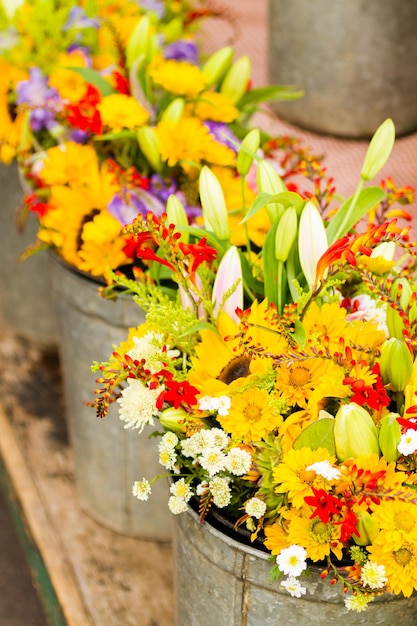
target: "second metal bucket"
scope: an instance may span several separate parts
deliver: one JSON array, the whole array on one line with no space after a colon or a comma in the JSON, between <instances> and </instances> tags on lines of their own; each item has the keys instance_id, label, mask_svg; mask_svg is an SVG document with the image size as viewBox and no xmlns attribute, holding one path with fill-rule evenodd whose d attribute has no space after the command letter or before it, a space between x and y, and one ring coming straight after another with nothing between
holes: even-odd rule
<instances>
[{"instance_id":1,"label":"second metal bucket","mask_svg":"<svg viewBox=\"0 0 417 626\"><path fill-rule=\"evenodd\" d=\"M111 406L108 416L101 420L95 416L94 409L82 403L94 400L95 379L97 375L90 370L93 361L104 361L108 359L113 345L125 341L128 327L140 325L144 320L144 314L131 297L122 296L115 301L106 300L98 295L98 283L73 269L56 258L52 257L52 272L58 322L61 336L60 352L69 434L73 452L76 486L82 508L92 517L105 526L124 534L151 540L164 541L171 539L171 522L167 504L169 493L168 483L160 480L152 487L152 495L148 502L141 502L131 494L134 481L152 477L161 473L156 440L147 438L145 431L140 435L136 431L124 429L115 405Z\"/></svg>"}]
</instances>

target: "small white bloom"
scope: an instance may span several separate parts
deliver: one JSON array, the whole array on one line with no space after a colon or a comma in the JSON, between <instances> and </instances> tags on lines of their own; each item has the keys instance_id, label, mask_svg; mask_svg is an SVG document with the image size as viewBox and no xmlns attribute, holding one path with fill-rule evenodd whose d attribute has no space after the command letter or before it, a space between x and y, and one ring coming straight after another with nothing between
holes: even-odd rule
<instances>
[{"instance_id":1,"label":"small white bloom","mask_svg":"<svg viewBox=\"0 0 417 626\"><path fill-rule=\"evenodd\" d=\"M300 575L307 567L306 558L307 554L305 549L300 546L294 544L289 547L282 550L277 557L276 561L280 570L283 574L296 577Z\"/></svg>"},{"instance_id":2,"label":"small white bloom","mask_svg":"<svg viewBox=\"0 0 417 626\"><path fill-rule=\"evenodd\" d=\"M176 515L185 512L187 509L187 504L183 498L180 498L176 496L172 495L170 497L168 501L168 506L171 512Z\"/></svg>"},{"instance_id":3,"label":"small white bloom","mask_svg":"<svg viewBox=\"0 0 417 626\"><path fill-rule=\"evenodd\" d=\"M132 488L132 492L135 497L142 501L147 501L151 492L151 485L147 479L143 478L142 481L135 481Z\"/></svg>"},{"instance_id":4,"label":"small white bloom","mask_svg":"<svg viewBox=\"0 0 417 626\"><path fill-rule=\"evenodd\" d=\"M281 585L294 597L299 598L306 593L306 589L295 577L291 576L285 580L281 581Z\"/></svg>"},{"instance_id":5,"label":"small white bloom","mask_svg":"<svg viewBox=\"0 0 417 626\"><path fill-rule=\"evenodd\" d=\"M417 448L417 431L413 429L408 429L405 434L402 435L399 443L397 448L401 455L407 456L416 452Z\"/></svg>"},{"instance_id":6,"label":"small white bloom","mask_svg":"<svg viewBox=\"0 0 417 626\"><path fill-rule=\"evenodd\" d=\"M192 496L193 492L189 484L185 482L185 478L181 478L171 484L170 488L170 492L175 496L182 499L186 502L188 502Z\"/></svg>"},{"instance_id":7,"label":"small white bloom","mask_svg":"<svg viewBox=\"0 0 417 626\"><path fill-rule=\"evenodd\" d=\"M128 385L123 390L117 401L119 405L119 418L126 423L124 428L137 428L141 434L146 424L154 425L154 421L153 417L157 414L156 401L161 392L161 388L153 389L149 389L141 380L133 379L128 379Z\"/></svg>"},{"instance_id":8,"label":"small white bloom","mask_svg":"<svg viewBox=\"0 0 417 626\"><path fill-rule=\"evenodd\" d=\"M166 450L162 449L159 453L159 463L164 467L169 470L174 470L176 465L177 459L177 455L174 449L170 450Z\"/></svg>"},{"instance_id":9,"label":"small white bloom","mask_svg":"<svg viewBox=\"0 0 417 626\"><path fill-rule=\"evenodd\" d=\"M222 416L226 416L229 414L229 410L231 406L231 398L228 396L222 396L218 398L218 407L217 409L218 415Z\"/></svg>"},{"instance_id":10,"label":"small white bloom","mask_svg":"<svg viewBox=\"0 0 417 626\"><path fill-rule=\"evenodd\" d=\"M256 497L253 497L245 503L245 512L252 517L259 519L265 514L267 508L266 503L262 500Z\"/></svg>"},{"instance_id":11,"label":"small white bloom","mask_svg":"<svg viewBox=\"0 0 417 626\"><path fill-rule=\"evenodd\" d=\"M226 455L222 450L218 448L212 447L204 451L199 460L200 464L203 469L207 470L210 476L213 476L224 469L225 469Z\"/></svg>"},{"instance_id":12,"label":"small white bloom","mask_svg":"<svg viewBox=\"0 0 417 626\"><path fill-rule=\"evenodd\" d=\"M366 594L359 594L355 595L352 595L345 598L344 603L347 609L357 612L362 612L366 611L370 602L374 600L374 596Z\"/></svg>"},{"instance_id":13,"label":"small white bloom","mask_svg":"<svg viewBox=\"0 0 417 626\"><path fill-rule=\"evenodd\" d=\"M230 437L222 429L218 428L212 428L209 432L212 438L213 446L219 448L223 450L228 446L230 441Z\"/></svg>"},{"instance_id":14,"label":"small white bloom","mask_svg":"<svg viewBox=\"0 0 417 626\"><path fill-rule=\"evenodd\" d=\"M248 473L250 469L252 462L252 458L249 452L238 447L230 449L227 455L225 466L228 471L234 475L241 476Z\"/></svg>"},{"instance_id":15,"label":"small white bloom","mask_svg":"<svg viewBox=\"0 0 417 626\"><path fill-rule=\"evenodd\" d=\"M373 589L380 589L384 587L388 579L386 576L386 571L384 565L379 565L373 561L367 561L361 570L361 579L365 585Z\"/></svg>"},{"instance_id":16,"label":"small white bloom","mask_svg":"<svg viewBox=\"0 0 417 626\"><path fill-rule=\"evenodd\" d=\"M213 397L207 396L203 396L198 400L199 409L203 411L214 412L218 412L219 415L223 416L228 415L231 404L231 398L228 396Z\"/></svg>"},{"instance_id":17,"label":"small white bloom","mask_svg":"<svg viewBox=\"0 0 417 626\"><path fill-rule=\"evenodd\" d=\"M167 432L162 436L161 440L158 445L159 451L172 451L173 448L177 445L179 440L176 434L170 431L168 432Z\"/></svg>"},{"instance_id":18,"label":"small white bloom","mask_svg":"<svg viewBox=\"0 0 417 626\"><path fill-rule=\"evenodd\" d=\"M341 474L340 470L332 465L329 461L325 460L326 461L316 462L307 467L306 470L311 470L320 476L328 480L331 480L339 478Z\"/></svg>"},{"instance_id":19,"label":"small white bloom","mask_svg":"<svg viewBox=\"0 0 417 626\"><path fill-rule=\"evenodd\" d=\"M217 398L208 396L202 396L198 401L198 406L201 411L207 411L212 412L217 410Z\"/></svg>"},{"instance_id":20,"label":"small white bloom","mask_svg":"<svg viewBox=\"0 0 417 626\"><path fill-rule=\"evenodd\" d=\"M230 503L231 497L231 492L228 483L227 479L219 477L214 477L209 483L209 488L211 493L213 497L213 502L217 507L222 508L226 506Z\"/></svg>"},{"instance_id":21,"label":"small white bloom","mask_svg":"<svg viewBox=\"0 0 417 626\"><path fill-rule=\"evenodd\" d=\"M186 439L181 441L181 445L184 455L189 457L196 458L200 454L204 452L207 448L211 448L213 445L213 438L210 430L202 429L202 430L192 435Z\"/></svg>"}]
</instances>

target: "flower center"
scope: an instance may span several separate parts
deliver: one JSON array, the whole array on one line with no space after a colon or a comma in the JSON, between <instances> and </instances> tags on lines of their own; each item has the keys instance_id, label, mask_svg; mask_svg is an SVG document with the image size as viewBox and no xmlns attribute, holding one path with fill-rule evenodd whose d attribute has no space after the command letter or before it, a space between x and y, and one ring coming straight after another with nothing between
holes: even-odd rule
<instances>
[{"instance_id":1,"label":"flower center","mask_svg":"<svg viewBox=\"0 0 417 626\"><path fill-rule=\"evenodd\" d=\"M306 367L298 366L291 370L290 378L289 378L291 385L298 387L302 387L310 381L310 372Z\"/></svg>"},{"instance_id":2,"label":"flower center","mask_svg":"<svg viewBox=\"0 0 417 626\"><path fill-rule=\"evenodd\" d=\"M324 543L328 542L331 538L331 532L329 528L329 525L319 520L314 520L311 526L310 534L313 538L313 539L319 543Z\"/></svg>"},{"instance_id":3,"label":"flower center","mask_svg":"<svg viewBox=\"0 0 417 626\"><path fill-rule=\"evenodd\" d=\"M299 473L299 477L300 481L307 484L311 484L314 482L316 475L315 471L311 470L302 469Z\"/></svg>"},{"instance_id":4,"label":"flower center","mask_svg":"<svg viewBox=\"0 0 417 626\"><path fill-rule=\"evenodd\" d=\"M406 512L402 512L394 516L395 525L398 530L402 530L406 532L411 532L415 526L415 519L410 513Z\"/></svg>"},{"instance_id":5,"label":"flower center","mask_svg":"<svg viewBox=\"0 0 417 626\"><path fill-rule=\"evenodd\" d=\"M226 384L229 384L238 378L247 377L249 373L250 359L243 356L240 356L233 359L223 368L218 377L218 379Z\"/></svg>"},{"instance_id":6,"label":"flower center","mask_svg":"<svg viewBox=\"0 0 417 626\"><path fill-rule=\"evenodd\" d=\"M257 422L260 418L262 414L262 412L258 405L252 404L248 404L245 408L244 412L245 418L248 422L253 423Z\"/></svg>"},{"instance_id":7,"label":"flower center","mask_svg":"<svg viewBox=\"0 0 417 626\"><path fill-rule=\"evenodd\" d=\"M410 562L412 560L413 556L412 548L410 544L406 543L400 549L393 552L393 556L398 565L402 567L406 567Z\"/></svg>"}]
</instances>

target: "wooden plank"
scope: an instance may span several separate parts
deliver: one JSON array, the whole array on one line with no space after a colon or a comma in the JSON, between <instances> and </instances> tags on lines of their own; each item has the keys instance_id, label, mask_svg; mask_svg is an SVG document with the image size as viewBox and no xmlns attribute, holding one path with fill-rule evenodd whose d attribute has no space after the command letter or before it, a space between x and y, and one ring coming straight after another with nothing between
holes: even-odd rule
<instances>
[{"instance_id":1,"label":"wooden plank","mask_svg":"<svg viewBox=\"0 0 417 626\"><path fill-rule=\"evenodd\" d=\"M16 441L12 427L1 406L0 408L0 454L2 458L4 470L2 483L8 493L8 498L19 533L25 545L26 552L35 577L41 598L44 602L46 611L55 626L91 626L93 621L80 593L71 566L67 561L56 536L55 530L48 517Z\"/></svg>"}]
</instances>

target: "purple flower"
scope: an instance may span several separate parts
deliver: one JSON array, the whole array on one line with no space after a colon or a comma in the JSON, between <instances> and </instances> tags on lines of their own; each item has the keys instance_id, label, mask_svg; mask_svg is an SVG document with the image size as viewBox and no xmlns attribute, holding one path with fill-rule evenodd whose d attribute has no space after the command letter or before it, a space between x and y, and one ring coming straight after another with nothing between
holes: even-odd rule
<instances>
[{"instance_id":1,"label":"purple flower","mask_svg":"<svg viewBox=\"0 0 417 626\"><path fill-rule=\"evenodd\" d=\"M158 174L153 174L150 179L149 192L165 205L170 195L175 194L182 204L191 223L194 222L196 217L202 214L200 206L187 206L185 194L179 189L175 181L171 179L164 179Z\"/></svg>"},{"instance_id":2,"label":"purple flower","mask_svg":"<svg viewBox=\"0 0 417 626\"><path fill-rule=\"evenodd\" d=\"M74 130L71 134L71 140L79 144L85 144L87 143L90 136L91 135L87 132L80 129L74 129Z\"/></svg>"},{"instance_id":3,"label":"purple flower","mask_svg":"<svg viewBox=\"0 0 417 626\"><path fill-rule=\"evenodd\" d=\"M160 0L142 0L140 4L141 8L148 12L152 12L156 14L159 19L162 19L165 15L165 11L164 2Z\"/></svg>"},{"instance_id":4,"label":"purple flower","mask_svg":"<svg viewBox=\"0 0 417 626\"><path fill-rule=\"evenodd\" d=\"M131 190L123 189L113 197L108 206L109 211L123 226L131 223L140 214L145 217L149 211L159 216L165 211L165 205L151 194L144 190L140 189Z\"/></svg>"},{"instance_id":5,"label":"purple flower","mask_svg":"<svg viewBox=\"0 0 417 626\"><path fill-rule=\"evenodd\" d=\"M30 124L33 131L38 131L44 128L49 130L56 124L55 119L55 113L60 105L60 99L57 91L48 86L47 79L38 68L30 68L30 76L28 80L20 81L17 85L17 104L21 105L26 104L31 109L30 120Z\"/></svg>"},{"instance_id":6,"label":"purple flower","mask_svg":"<svg viewBox=\"0 0 417 626\"><path fill-rule=\"evenodd\" d=\"M225 145L236 152L237 150L236 143L239 143L236 137L227 125L223 123L219 122L207 121L207 120L203 123L208 129L210 133L216 141Z\"/></svg>"},{"instance_id":7,"label":"purple flower","mask_svg":"<svg viewBox=\"0 0 417 626\"><path fill-rule=\"evenodd\" d=\"M198 65L199 60L198 57L198 52L195 43L185 40L179 40L166 46L164 53L164 57L167 59L173 59L179 61L186 61L195 65Z\"/></svg>"},{"instance_id":8,"label":"purple flower","mask_svg":"<svg viewBox=\"0 0 417 626\"><path fill-rule=\"evenodd\" d=\"M69 14L68 19L66 23L63 28L64 32L72 28L76 29L93 28L99 28L99 22L97 19L89 18L86 14L83 8L77 6L73 6Z\"/></svg>"}]
</instances>

